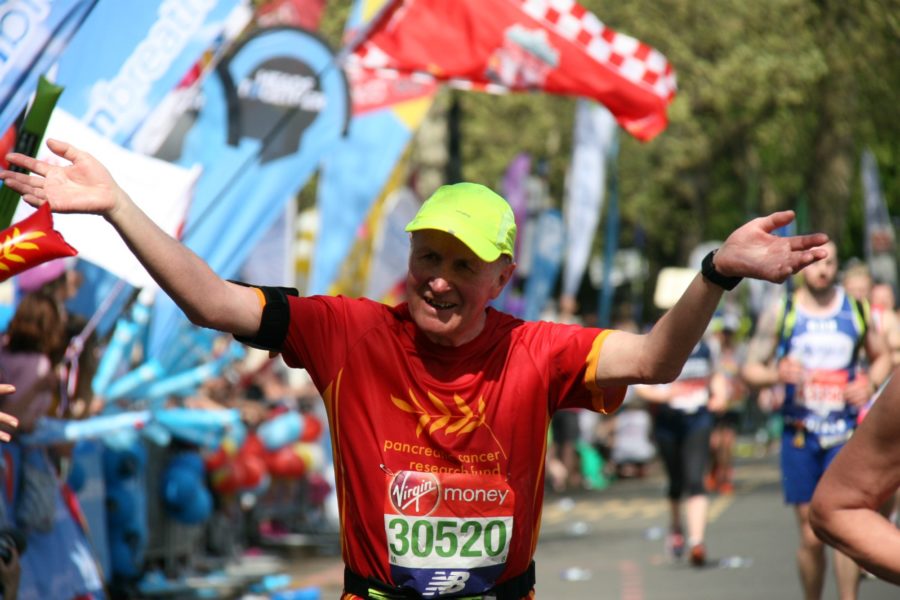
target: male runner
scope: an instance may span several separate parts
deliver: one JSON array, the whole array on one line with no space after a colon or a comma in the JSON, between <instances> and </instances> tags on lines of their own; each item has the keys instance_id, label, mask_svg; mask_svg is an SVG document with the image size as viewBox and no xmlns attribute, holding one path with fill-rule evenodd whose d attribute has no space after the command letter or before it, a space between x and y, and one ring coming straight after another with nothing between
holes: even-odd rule
<instances>
[{"instance_id":1,"label":"male runner","mask_svg":"<svg viewBox=\"0 0 900 600\"><path fill-rule=\"evenodd\" d=\"M196 324L232 333L254 345L280 351L288 365L306 368L325 400L332 434L346 576L344 598L451 597L517 599L533 596L533 555L539 532L548 423L557 409L578 407L607 412L618 408L628 383L655 383L674 380L703 333L726 287L732 289L743 275L777 282L824 256L825 234L780 238L770 233L794 218L788 211L751 221L733 232L718 251L710 256L679 302L645 335L542 322L525 322L488 308L512 275L515 223L509 204L485 187L470 183L442 187L426 202L406 229L412 233L405 303L392 308L369 300L319 296L302 299L278 289L248 287L222 280L201 259L156 227L93 157L64 142L50 140L49 149L73 164L62 167L13 153L9 162L34 172L31 176L2 170L0 178L33 206L48 202L55 212L98 213L114 226L154 278Z\"/></svg>"},{"instance_id":2,"label":"male runner","mask_svg":"<svg viewBox=\"0 0 900 600\"><path fill-rule=\"evenodd\" d=\"M823 544L815 535L809 523L809 505L815 488L825 469L855 429L858 411L885 379L890 368L890 360L884 340L870 325L866 305L853 300L837 283L838 263L835 244L825 244L828 257L802 270L803 285L783 304L776 304L762 317L750 346L743 374L749 384L762 387L785 383L785 398L781 409L784 420L781 453L782 476L785 502L794 506L800 533L797 561L801 583L807 600L821 598L826 562ZM845 600L857 597L859 569L846 555L835 552L835 569L839 594ZM859 371L858 354L863 346L870 361L868 376Z\"/></svg>"}]
</instances>

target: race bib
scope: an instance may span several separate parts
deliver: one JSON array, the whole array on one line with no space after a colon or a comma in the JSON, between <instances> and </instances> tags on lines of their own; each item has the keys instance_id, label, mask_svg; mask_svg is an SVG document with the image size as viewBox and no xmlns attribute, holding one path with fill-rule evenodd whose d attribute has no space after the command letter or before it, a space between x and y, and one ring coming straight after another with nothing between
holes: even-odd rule
<instances>
[{"instance_id":1,"label":"race bib","mask_svg":"<svg viewBox=\"0 0 900 600\"><path fill-rule=\"evenodd\" d=\"M479 594L493 587L505 568L513 532L514 493L505 480L497 475L441 474L410 471L400 471L389 478L384 506L384 521L392 578L396 586L412 588L426 598L438 597L454 594Z\"/></svg>"},{"instance_id":2,"label":"race bib","mask_svg":"<svg viewBox=\"0 0 900 600\"><path fill-rule=\"evenodd\" d=\"M693 413L707 405L709 398L709 381L705 378L699 379L689 379L676 381L672 383L673 396L670 402L671 407L686 413Z\"/></svg>"},{"instance_id":3,"label":"race bib","mask_svg":"<svg viewBox=\"0 0 900 600\"><path fill-rule=\"evenodd\" d=\"M844 397L844 391L848 383L848 372L844 370L827 370L820 369L808 371L802 385L797 386L797 398L798 404L819 415L826 415L831 412L844 410L846 404Z\"/></svg>"},{"instance_id":4,"label":"race bib","mask_svg":"<svg viewBox=\"0 0 900 600\"><path fill-rule=\"evenodd\" d=\"M854 429L852 421L840 415L821 415L810 413L804 417L796 420L790 419L790 423L800 425L801 431L815 436L818 441L819 447L826 449L845 443L852 436Z\"/></svg>"}]
</instances>

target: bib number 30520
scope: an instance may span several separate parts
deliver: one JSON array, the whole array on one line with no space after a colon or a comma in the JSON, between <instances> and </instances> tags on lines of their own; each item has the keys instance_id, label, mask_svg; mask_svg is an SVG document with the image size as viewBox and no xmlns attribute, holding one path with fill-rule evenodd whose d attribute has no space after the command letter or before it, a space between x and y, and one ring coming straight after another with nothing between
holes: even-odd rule
<instances>
[{"instance_id":1,"label":"bib number 30520","mask_svg":"<svg viewBox=\"0 0 900 600\"><path fill-rule=\"evenodd\" d=\"M447 559L449 566L472 568L503 563L507 557L512 526L512 518L477 518L471 519L435 518L413 518L395 515L386 515L386 529L391 563L401 566L418 567L436 567Z\"/></svg>"}]
</instances>

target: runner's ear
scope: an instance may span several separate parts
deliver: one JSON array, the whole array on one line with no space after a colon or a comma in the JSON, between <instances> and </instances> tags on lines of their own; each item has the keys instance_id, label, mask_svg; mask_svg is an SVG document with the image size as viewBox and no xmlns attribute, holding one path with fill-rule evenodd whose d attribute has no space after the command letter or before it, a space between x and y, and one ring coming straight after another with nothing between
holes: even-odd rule
<instances>
[{"instance_id":1,"label":"runner's ear","mask_svg":"<svg viewBox=\"0 0 900 600\"><path fill-rule=\"evenodd\" d=\"M515 269L516 265L507 255L503 255L497 260L503 266L497 276L497 284L495 292L492 295L492 300L499 296L505 286L510 280Z\"/></svg>"}]
</instances>

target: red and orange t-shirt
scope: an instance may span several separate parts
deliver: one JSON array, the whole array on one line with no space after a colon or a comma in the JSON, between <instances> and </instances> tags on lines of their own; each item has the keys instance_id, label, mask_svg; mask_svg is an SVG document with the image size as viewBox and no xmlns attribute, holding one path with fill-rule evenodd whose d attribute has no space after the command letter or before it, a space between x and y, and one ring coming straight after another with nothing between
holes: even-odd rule
<instances>
[{"instance_id":1,"label":"red and orange t-shirt","mask_svg":"<svg viewBox=\"0 0 900 600\"><path fill-rule=\"evenodd\" d=\"M542 505L547 432L550 416L558 409L576 406L610 413L622 403L625 389L599 387L594 380L597 358L608 331L542 322L525 322L489 308L485 328L475 340L455 348L432 343L416 328L405 303L393 308L368 300L318 296L290 299L290 326L282 351L287 365L306 368L325 400L332 435L344 561L355 573L399 587L410 587L425 595L479 593L526 570L535 551Z\"/></svg>"}]
</instances>

